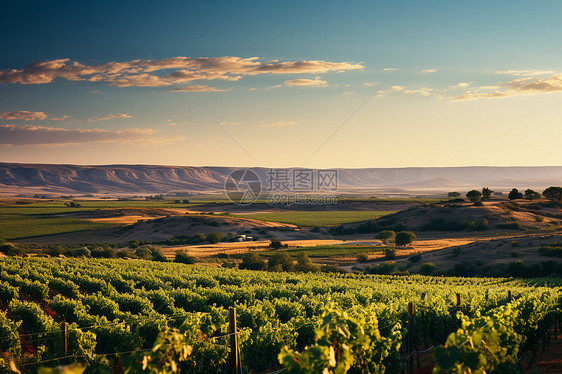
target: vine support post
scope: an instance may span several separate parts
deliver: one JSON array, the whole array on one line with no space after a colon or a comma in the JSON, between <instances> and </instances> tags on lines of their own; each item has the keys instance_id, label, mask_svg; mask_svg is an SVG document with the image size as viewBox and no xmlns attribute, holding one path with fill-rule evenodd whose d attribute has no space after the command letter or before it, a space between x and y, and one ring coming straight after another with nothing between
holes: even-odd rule
<instances>
[{"instance_id":1,"label":"vine support post","mask_svg":"<svg viewBox=\"0 0 562 374\"><path fill-rule=\"evenodd\" d=\"M508 302L512 302L513 298L512 300L512 295L511 290L508 290Z\"/></svg>"},{"instance_id":2,"label":"vine support post","mask_svg":"<svg viewBox=\"0 0 562 374\"><path fill-rule=\"evenodd\" d=\"M413 356L414 352L414 314L413 316L414 310L414 306L413 302L408 302L408 325L407 348L407 355L408 353L407 362L407 374L413 374L414 358Z\"/></svg>"},{"instance_id":3,"label":"vine support post","mask_svg":"<svg viewBox=\"0 0 562 374\"><path fill-rule=\"evenodd\" d=\"M67 322L62 321L64 322L61 322L61 330L60 328L61 334L61 353L64 358L68 355L68 336L67 332L68 330L68 326Z\"/></svg>"},{"instance_id":4,"label":"vine support post","mask_svg":"<svg viewBox=\"0 0 562 374\"><path fill-rule=\"evenodd\" d=\"M461 310L461 297L460 293L456 293L456 309L457 315ZM458 326L461 327L461 319L456 316L457 320Z\"/></svg>"},{"instance_id":5,"label":"vine support post","mask_svg":"<svg viewBox=\"0 0 562 374\"><path fill-rule=\"evenodd\" d=\"M239 349L238 342L237 328L236 321L236 309L230 306L229 311L229 323L230 345L230 358L231 374L241 374L241 362Z\"/></svg>"}]
</instances>

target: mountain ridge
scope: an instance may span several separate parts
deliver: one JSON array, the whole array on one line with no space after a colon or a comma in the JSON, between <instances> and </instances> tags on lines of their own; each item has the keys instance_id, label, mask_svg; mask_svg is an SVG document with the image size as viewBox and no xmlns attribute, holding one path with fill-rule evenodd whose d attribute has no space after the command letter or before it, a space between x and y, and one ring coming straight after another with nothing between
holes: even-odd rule
<instances>
[{"instance_id":1,"label":"mountain ridge","mask_svg":"<svg viewBox=\"0 0 562 374\"><path fill-rule=\"evenodd\" d=\"M271 169L300 170L307 168L267 168L261 167L239 168L235 167L138 165L123 164L107 165L97 165L0 163L0 193L44 192L49 193L81 193L146 194L176 192L182 191L208 193L223 191L225 182L230 173L238 169L250 169L258 175L263 185L267 179L267 171ZM545 188L549 186L562 184L562 166L463 166L461 167L414 167L392 168L338 168L318 170L338 170L338 191L344 192L389 191L430 191L441 192L453 189L469 189L487 186L493 189L504 190L514 188Z\"/></svg>"}]
</instances>

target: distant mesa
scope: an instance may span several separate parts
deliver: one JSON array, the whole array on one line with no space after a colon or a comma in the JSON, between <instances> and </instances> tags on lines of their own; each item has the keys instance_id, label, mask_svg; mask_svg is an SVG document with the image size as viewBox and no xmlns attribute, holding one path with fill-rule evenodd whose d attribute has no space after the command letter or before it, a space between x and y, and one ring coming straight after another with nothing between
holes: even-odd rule
<instances>
[{"instance_id":1,"label":"distant mesa","mask_svg":"<svg viewBox=\"0 0 562 374\"><path fill-rule=\"evenodd\" d=\"M148 194L184 191L207 193L222 192L229 174L238 168L232 167L200 167L178 166L128 165L88 166L74 165L0 163L0 193L40 193L87 194ZM338 192L372 192L383 191L428 193L456 190L463 191L484 186L497 190L509 190L514 187L523 188L543 189L549 186L562 184L562 167L477 167L435 167L338 169ZM265 184L268 168L249 168L257 174Z\"/></svg>"}]
</instances>

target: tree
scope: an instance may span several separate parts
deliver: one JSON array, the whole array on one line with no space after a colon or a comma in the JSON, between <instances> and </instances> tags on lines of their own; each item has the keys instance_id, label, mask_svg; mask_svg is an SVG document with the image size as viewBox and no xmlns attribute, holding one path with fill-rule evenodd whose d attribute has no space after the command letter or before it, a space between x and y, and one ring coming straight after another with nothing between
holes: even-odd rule
<instances>
[{"instance_id":1,"label":"tree","mask_svg":"<svg viewBox=\"0 0 562 374\"><path fill-rule=\"evenodd\" d=\"M285 252L278 252L271 256L268 262L268 271L284 271L288 272L292 270L294 266L293 258Z\"/></svg>"},{"instance_id":2,"label":"tree","mask_svg":"<svg viewBox=\"0 0 562 374\"><path fill-rule=\"evenodd\" d=\"M556 201L561 201L562 199L562 187L554 187L552 186L547 188L547 189L543 191L543 196L547 198L548 199Z\"/></svg>"},{"instance_id":3,"label":"tree","mask_svg":"<svg viewBox=\"0 0 562 374\"><path fill-rule=\"evenodd\" d=\"M411 243L415 240L417 239L415 234L413 232L409 231L402 231L397 233L395 237L395 241L396 245L406 246L406 245Z\"/></svg>"},{"instance_id":4,"label":"tree","mask_svg":"<svg viewBox=\"0 0 562 374\"><path fill-rule=\"evenodd\" d=\"M294 269L295 271L304 272L317 272L320 270L319 266L313 264L313 263L305 252L301 252L297 257L297 265L295 265Z\"/></svg>"},{"instance_id":5,"label":"tree","mask_svg":"<svg viewBox=\"0 0 562 374\"><path fill-rule=\"evenodd\" d=\"M531 189L527 189L526 191L525 189L524 195L526 199L531 200L539 199L542 197L541 194Z\"/></svg>"},{"instance_id":6,"label":"tree","mask_svg":"<svg viewBox=\"0 0 562 374\"><path fill-rule=\"evenodd\" d=\"M519 192L516 188L513 188L510 192L508 196L509 199L512 200L521 199L523 198L523 194Z\"/></svg>"},{"instance_id":7,"label":"tree","mask_svg":"<svg viewBox=\"0 0 562 374\"><path fill-rule=\"evenodd\" d=\"M395 235L395 232L391 230L383 230L385 231L381 231L375 238L381 240L382 240L386 245L388 241L394 239Z\"/></svg>"},{"instance_id":8,"label":"tree","mask_svg":"<svg viewBox=\"0 0 562 374\"><path fill-rule=\"evenodd\" d=\"M489 187L484 187L482 190L482 198L485 200L489 199L493 193L494 191L488 188Z\"/></svg>"},{"instance_id":9,"label":"tree","mask_svg":"<svg viewBox=\"0 0 562 374\"><path fill-rule=\"evenodd\" d=\"M449 198L457 198L461 196L462 195L458 192L449 192L448 195Z\"/></svg>"},{"instance_id":10,"label":"tree","mask_svg":"<svg viewBox=\"0 0 562 374\"><path fill-rule=\"evenodd\" d=\"M249 254L244 257L242 262L239 267L240 269L257 270L265 270L266 266L266 262L262 260L260 256L256 253L252 253L250 254Z\"/></svg>"},{"instance_id":11,"label":"tree","mask_svg":"<svg viewBox=\"0 0 562 374\"><path fill-rule=\"evenodd\" d=\"M222 234L219 232L212 232L207 235L206 236L206 240L210 243L215 244L221 241L222 239Z\"/></svg>"},{"instance_id":12,"label":"tree","mask_svg":"<svg viewBox=\"0 0 562 374\"><path fill-rule=\"evenodd\" d=\"M471 202L475 202L480 201L482 194L480 191L476 190L470 190L466 195L466 196Z\"/></svg>"},{"instance_id":13,"label":"tree","mask_svg":"<svg viewBox=\"0 0 562 374\"><path fill-rule=\"evenodd\" d=\"M283 245L281 241L277 239L272 239L269 245L269 247L275 250L277 250L283 247Z\"/></svg>"}]
</instances>

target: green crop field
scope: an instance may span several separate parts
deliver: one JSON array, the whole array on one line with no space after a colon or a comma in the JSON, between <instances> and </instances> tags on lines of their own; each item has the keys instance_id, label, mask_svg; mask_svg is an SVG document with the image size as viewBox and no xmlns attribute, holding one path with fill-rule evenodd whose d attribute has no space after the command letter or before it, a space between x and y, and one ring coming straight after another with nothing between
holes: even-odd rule
<instances>
[{"instance_id":1,"label":"green crop field","mask_svg":"<svg viewBox=\"0 0 562 374\"><path fill-rule=\"evenodd\" d=\"M65 216L69 213L106 209L131 208L184 208L193 206L196 204L178 204L173 200L135 201L94 200L92 201L76 201L81 207L70 207L65 205L65 201L36 201L29 203L17 203L13 202L0 204L0 238L7 239L16 239L96 229L111 226L106 223L97 223Z\"/></svg>"},{"instance_id":2,"label":"green crop field","mask_svg":"<svg viewBox=\"0 0 562 374\"><path fill-rule=\"evenodd\" d=\"M25 214L27 215L0 214L0 238L7 239L16 239L72 232L97 229L111 226L105 223L96 223L83 220L66 217L56 217L49 215L43 215Z\"/></svg>"},{"instance_id":3,"label":"green crop field","mask_svg":"<svg viewBox=\"0 0 562 374\"><path fill-rule=\"evenodd\" d=\"M175 199L168 199L164 200L135 200L129 201L107 200L92 200L88 201L74 200L46 201L36 201L29 203L6 203L0 204L0 214L56 214L70 212L104 209L131 208L162 208L167 209L192 207L200 204L194 203L185 204L183 203L175 203ZM80 207L67 207L64 202L70 202L74 201L80 205Z\"/></svg>"},{"instance_id":4,"label":"green crop field","mask_svg":"<svg viewBox=\"0 0 562 374\"><path fill-rule=\"evenodd\" d=\"M300 226L316 227L325 226L333 226L348 223L374 219L397 212L395 211L289 211L285 212L259 213L253 213L237 214L237 216L259 220L285 223Z\"/></svg>"}]
</instances>

